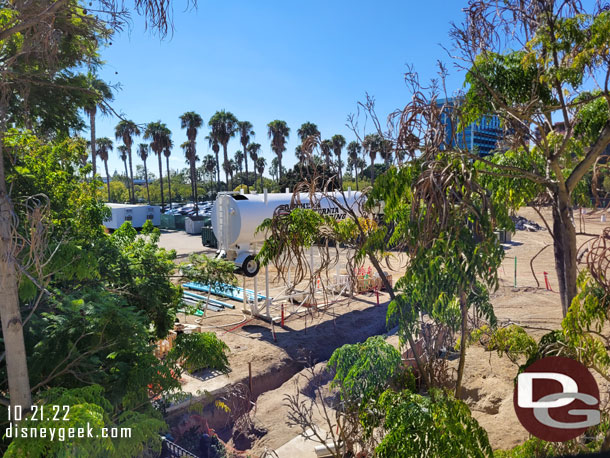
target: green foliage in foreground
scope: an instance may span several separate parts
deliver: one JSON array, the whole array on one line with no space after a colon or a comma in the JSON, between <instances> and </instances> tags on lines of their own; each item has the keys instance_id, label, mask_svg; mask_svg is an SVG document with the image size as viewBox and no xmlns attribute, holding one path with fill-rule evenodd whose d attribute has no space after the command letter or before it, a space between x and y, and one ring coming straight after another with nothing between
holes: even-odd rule
<instances>
[{"instance_id":1,"label":"green foliage in foreground","mask_svg":"<svg viewBox=\"0 0 610 458\"><path fill-rule=\"evenodd\" d=\"M207 332L204 333L180 334L177 338L174 346L168 355L169 361L181 361L183 366L190 372L194 372L200 370L208 368L224 371L228 369L229 366L226 354L229 350L228 346L213 333Z\"/></svg>"},{"instance_id":2,"label":"green foliage in foreground","mask_svg":"<svg viewBox=\"0 0 610 458\"><path fill-rule=\"evenodd\" d=\"M334 387L339 387L341 396L344 401L355 404L366 405L372 400L377 399L388 386L391 380L399 371L401 363L401 356L398 350L384 340L383 336L375 336L367 339L364 343L346 344L334 351L328 363L328 369L336 372L332 383Z\"/></svg>"},{"instance_id":3,"label":"green foliage in foreground","mask_svg":"<svg viewBox=\"0 0 610 458\"><path fill-rule=\"evenodd\" d=\"M43 428L56 430L55 440L51 441L48 436L46 438L20 437L13 439L4 457L25 457L32 458L53 456L74 457L78 456L95 457L114 457L118 458L140 456L144 454L159 454L161 446L159 434L166 426L164 421L159 418L154 418L135 411L126 410L116 417L111 403L105 398L102 387L95 385L74 389L54 388L41 393L36 406L43 408L44 418L35 418L29 417L20 423L18 428L36 429L40 432ZM102 428L131 428L131 437L102 438ZM94 438L80 437L69 437L69 428L83 428L86 434L88 425ZM64 413L63 406L71 406L64 421ZM64 434L65 441L58 440L59 434ZM60 412L56 420L52 419L56 412ZM59 428L64 428L63 433L59 432ZM113 434L109 430L108 435Z\"/></svg>"},{"instance_id":4,"label":"green foliage in foreground","mask_svg":"<svg viewBox=\"0 0 610 458\"><path fill-rule=\"evenodd\" d=\"M385 412L384 430L385 435L375 450L380 458L409 457L489 457L493 455L486 432L472 416L466 404L441 391L434 389L428 397L406 391L398 393L388 390L379 398L379 405Z\"/></svg>"}]
</instances>

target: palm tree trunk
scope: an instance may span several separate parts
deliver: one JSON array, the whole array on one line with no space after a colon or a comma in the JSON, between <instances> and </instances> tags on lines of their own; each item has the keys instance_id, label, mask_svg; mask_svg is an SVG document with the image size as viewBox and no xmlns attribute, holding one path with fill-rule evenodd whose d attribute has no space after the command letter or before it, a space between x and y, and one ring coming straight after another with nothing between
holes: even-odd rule
<instances>
[{"instance_id":1,"label":"palm tree trunk","mask_svg":"<svg viewBox=\"0 0 610 458\"><path fill-rule=\"evenodd\" d=\"M135 188L134 184L133 175L132 161L131 144L128 149L129 169L129 181L131 188L131 193L132 199L131 203L135 203Z\"/></svg>"},{"instance_id":2,"label":"palm tree trunk","mask_svg":"<svg viewBox=\"0 0 610 458\"><path fill-rule=\"evenodd\" d=\"M215 152L216 160L216 188L217 192L219 191L220 187L220 169L219 156L218 152Z\"/></svg>"},{"instance_id":3,"label":"palm tree trunk","mask_svg":"<svg viewBox=\"0 0 610 458\"><path fill-rule=\"evenodd\" d=\"M223 143L223 147L224 159L223 168L225 172L225 177L227 189L228 190L229 183L228 179L229 180L228 172L224 166L224 164L227 164L228 162L228 156L227 147L227 143Z\"/></svg>"},{"instance_id":4,"label":"palm tree trunk","mask_svg":"<svg viewBox=\"0 0 610 458\"><path fill-rule=\"evenodd\" d=\"M108 202L110 202L111 197L110 196L110 179L108 169L107 160L104 161L104 162L107 181Z\"/></svg>"},{"instance_id":5,"label":"palm tree trunk","mask_svg":"<svg viewBox=\"0 0 610 458\"><path fill-rule=\"evenodd\" d=\"M18 405L25 412L29 411L32 403L26 353L19 305L17 267L12 250L13 228L14 213L13 206L7 192L4 168L3 148L0 142L0 240L6 241L0 244L0 293L0 316L5 350L6 366L11 409L13 413L10 418L15 418L15 411ZM5 132L4 123L0 121L0 132Z\"/></svg>"},{"instance_id":6,"label":"palm tree trunk","mask_svg":"<svg viewBox=\"0 0 610 458\"><path fill-rule=\"evenodd\" d=\"M171 185L170 167L169 164L169 156L166 156L166 161L168 180L167 178L168 184L168 189L169 196L168 198L169 202L169 206L170 210L172 206Z\"/></svg>"},{"instance_id":7,"label":"palm tree trunk","mask_svg":"<svg viewBox=\"0 0 610 458\"><path fill-rule=\"evenodd\" d=\"M145 180L146 185L147 195L148 204L151 205L150 199L149 186L148 180L147 167L146 160L144 160L143 163L144 164Z\"/></svg>"},{"instance_id":8,"label":"palm tree trunk","mask_svg":"<svg viewBox=\"0 0 610 458\"><path fill-rule=\"evenodd\" d=\"M94 107L90 112L90 125L91 143L92 165L92 173L94 179L97 172L96 167L96 127L95 122L96 110Z\"/></svg>"},{"instance_id":9,"label":"palm tree trunk","mask_svg":"<svg viewBox=\"0 0 610 458\"><path fill-rule=\"evenodd\" d=\"M358 168L356 163L354 166L355 173L356 185L356 191L360 190L359 189L358 180Z\"/></svg>"},{"instance_id":10,"label":"palm tree trunk","mask_svg":"<svg viewBox=\"0 0 610 458\"><path fill-rule=\"evenodd\" d=\"M374 183L375 174L374 167L374 160L372 156L371 157L371 173L370 171L371 179L371 185L375 184Z\"/></svg>"},{"instance_id":11,"label":"palm tree trunk","mask_svg":"<svg viewBox=\"0 0 610 458\"><path fill-rule=\"evenodd\" d=\"M163 212L164 206L164 201L163 182L162 163L161 156L162 152L160 151L156 154L158 155L159 175L160 184L161 204L161 209Z\"/></svg>"},{"instance_id":12,"label":"palm tree trunk","mask_svg":"<svg viewBox=\"0 0 610 458\"><path fill-rule=\"evenodd\" d=\"M191 162L191 180L193 189L193 193L195 205L195 209L198 210L198 200L197 189L196 170L194 160L194 159Z\"/></svg>"},{"instance_id":13,"label":"palm tree trunk","mask_svg":"<svg viewBox=\"0 0 610 458\"><path fill-rule=\"evenodd\" d=\"M282 175L282 158L281 154L279 154L277 155L278 159L278 163L279 177L281 181Z\"/></svg>"},{"instance_id":14,"label":"palm tree trunk","mask_svg":"<svg viewBox=\"0 0 610 458\"><path fill-rule=\"evenodd\" d=\"M131 193L131 189L129 181L129 176L128 172L127 163L128 162L124 161L125 173L127 182L127 186L129 197L129 201L133 203L132 195Z\"/></svg>"},{"instance_id":15,"label":"palm tree trunk","mask_svg":"<svg viewBox=\"0 0 610 458\"><path fill-rule=\"evenodd\" d=\"M246 176L245 177L245 181L247 190L246 190L249 195L250 192L248 179L249 181L248 172L248 160L247 145L242 143L244 155L245 169Z\"/></svg>"}]
</instances>

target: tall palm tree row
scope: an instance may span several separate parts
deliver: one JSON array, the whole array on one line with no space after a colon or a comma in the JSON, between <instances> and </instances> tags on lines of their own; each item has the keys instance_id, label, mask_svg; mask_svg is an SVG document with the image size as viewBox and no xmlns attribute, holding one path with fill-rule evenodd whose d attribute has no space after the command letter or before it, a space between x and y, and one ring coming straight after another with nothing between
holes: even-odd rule
<instances>
[{"instance_id":1,"label":"tall palm tree row","mask_svg":"<svg viewBox=\"0 0 610 458\"><path fill-rule=\"evenodd\" d=\"M133 181L132 152L133 137L139 135L140 135L140 129L132 120L121 120L117 125L115 129L115 136L117 140L122 140L127 150L127 154L129 162L129 175L128 175L130 191L130 200L133 204L135 200L135 189Z\"/></svg>"},{"instance_id":2,"label":"tall palm tree row","mask_svg":"<svg viewBox=\"0 0 610 458\"><path fill-rule=\"evenodd\" d=\"M236 135L238 122L237 118L230 112L222 110L215 113L210 119L208 124L211 129L211 134L223 148L224 159L223 164L223 168L225 172L226 181L228 187L228 181L229 175L228 171L229 167L228 149L228 143L230 139Z\"/></svg>"},{"instance_id":3,"label":"tall palm tree row","mask_svg":"<svg viewBox=\"0 0 610 458\"><path fill-rule=\"evenodd\" d=\"M159 174L161 197L161 205L163 209L164 207L163 176L161 155L169 142L171 138L171 132L164 123L159 121L148 123L144 132L144 139L150 140L150 147L158 157Z\"/></svg>"},{"instance_id":4,"label":"tall palm tree row","mask_svg":"<svg viewBox=\"0 0 610 458\"><path fill-rule=\"evenodd\" d=\"M193 197L195 205L195 210L198 211L198 202L196 176L196 139L198 131L203 125L203 120L200 115L193 111L189 111L180 116L181 124L181 128L186 130L189 146L188 150L185 150L190 168L190 174Z\"/></svg>"},{"instance_id":5,"label":"tall palm tree row","mask_svg":"<svg viewBox=\"0 0 610 458\"><path fill-rule=\"evenodd\" d=\"M240 137L240 142L243 148L244 153L243 158L245 162L246 182L246 190L249 194L248 171L248 159L247 148L250 141L255 135L252 124L247 121L239 121L238 124L238 129ZM253 166L256 167L256 165Z\"/></svg>"},{"instance_id":6,"label":"tall palm tree row","mask_svg":"<svg viewBox=\"0 0 610 458\"><path fill-rule=\"evenodd\" d=\"M147 200L149 205L151 204L150 197L148 177L147 168L147 161L149 150L149 145L141 142L138 146L138 155L143 162L144 170L145 180L147 195Z\"/></svg>"},{"instance_id":7,"label":"tall palm tree row","mask_svg":"<svg viewBox=\"0 0 610 458\"><path fill-rule=\"evenodd\" d=\"M282 156L286 148L286 142L289 137L290 129L285 121L279 120L274 120L267 125L268 129L268 136L271 141L271 148L278 159L279 173L280 181L282 177Z\"/></svg>"},{"instance_id":8,"label":"tall palm tree row","mask_svg":"<svg viewBox=\"0 0 610 458\"><path fill-rule=\"evenodd\" d=\"M110 202L110 178L108 170L108 165L109 153L113 148L113 144L112 140L107 137L102 137L95 140L96 141L97 150L101 160L104 162L106 177L108 197L108 202Z\"/></svg>"},{"instance_id":9,"label":"tall palm tree row","mask_svg":"<svg viewBox=\"0 0 610 458\"><path fill-rule=\"evenodd\" d=\"M84 108L85 113L89 116L90 124L90 131L91 141L90 139L93 175L94 178L97 172L96 161L96 149L97 145L96 136L96 115L98 111L107 115L109 111L107 103L113 100L113 95L109 86L95 75L89 71L86 77L87 88L89 92L88 101Z\"/></svg>"}]
</instances>

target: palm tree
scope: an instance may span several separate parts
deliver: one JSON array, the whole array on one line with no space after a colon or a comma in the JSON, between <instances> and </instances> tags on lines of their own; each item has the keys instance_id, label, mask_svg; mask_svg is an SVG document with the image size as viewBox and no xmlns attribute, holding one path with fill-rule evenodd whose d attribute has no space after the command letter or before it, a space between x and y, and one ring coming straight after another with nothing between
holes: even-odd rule
<instances>
[{"instance_id":1,"label":"palm tree","mask_svg":"<svg viewBox=\"0 0 610 458\"><path fill-rule=\"evenodd\" d=\"M217 188L218 191L220 180L219 153L220 149L219 142L213 131L210 135L206 136L206 140L208 140L208 144L212 149L215 155L216 176Z\"/></svg>"},{"instance_id":2,"label":"palm tree","mask_svg":"<svg viewBox=\"0 0 610 458\"><path fill-rule=\"evenodd\" d=\"M202 127L203 121L200 115L192 111L189 111L180 116L181 124L181 128L187 129L187 136L190 147L185 152L189 162L192 188L196 213L198 210L197 184L196 182L197 178L196 171L196 140L198 129Z\"/></svg>"},{"instance_id":3,"label":"palm tree","mask_svg":"<svg viewBox=\"0 0 610 458\"><path fill-rule=\"evenodd\" d=\"M363 148L367 151L370 158L371 164L371 172L370 170L371 178L371 185L375 184L374 183L374 161L378 152L380 151L381 147L382 137L378 134L370 134L366 135L363 141Z\"/></svg>"},{"instance_id":4,"label":"palm tree","mask_svg":"<svg viewBox=\"0 0 610 458\"><path fill-rule=\"evenodd\" d=\"M147 160L149 152L149 145L144 143L140 143L138 147L138 155L143 162L144 167L145 181L147 193L147 198L149 206L151 204L150 199L149 186L147 170Z\"/></svg>"},{"instance_id":5,"label":"palm tree","mask_svg":"<svg viewBox=\"0 0 610 458\"><path fill-rule=\"evenodd\" d=\"M92 172L94 178L97 172L96 165L96 148L97 144L96 137L96 115L98 110L103 114L109 114L107 103L113 100L113 95L110 87L102 80L98 78L95 74L88 72L86 79L87 88L90 92L87 103L84 107L85 113L89 116L90 124L90 129L91 141L90 139L92 162Z\"/></svg>"},{"instance_id":6,"label":"palm tree","mask_svg":"<svg viewBox=\"0 0 610 458\"><path fill-rule=\"evenodd\" d=\"M314 143L320 139L320 133L316 124L310 122L306 122L301 125L301 127L297 130L297 134L301 141L301 152L303 159L299 161L302 162L306 159L303 148L305 144L308 139L312 139Z\"/></svg>"},{"instance_id":7,"label":"palm tree","mask_svg":"<svg viewBox=\"0 0 610 458\"><path fill-rule=\"evenodd\" d=\"M361 153L362 149L360 144L356 141L351 141L347 147L347 153L349 159L353 165L355 172L356 190L359 190L358 177L358 167Z\"/></svg>"},{"instance_id":8,"label":"palm tree","mask_svg":"<svg viewBox=\"0 0 610 458\"><path fill-rule=\"evenodd\" d=\"M341 187L342 185L342 166L341 155L343 147L346 145L346 140L342 135L338 134L339 135L334 135L331 139L332 147L335 154L337 158L337 164L339 175L339 181Z\"/></svg>"},{"instance_id":9,"label":"palm tree","mask_svg":"<svg viewBox=\"0 0 610 458\"><path fill-rule=\"evenodd\" d=\"M161 156L166 145L170 140L171 132L164 123L158 121L147 124L144 134L144 139L151 140L150 147L158 157L159 174L161 197L161 205L163 210L164 204L163 182L162 161Z\"/></svg>"},{"instance_id":10,"label":"palm tree","mask_svg":"<svg viewBox=\"0 0 610 458\"><path fill-rule=\"evenodd\" d=\"M306 122L301 125L301 127L297 130L297 134L300 139L302 144L310 137L320 138L320 133L316 124L310 122Z\"/></svg>"},{"instance_id":11,"label":"palm tree","mask_svg":"<svg viewBox=\"0 0 610 458\"><path fill-rule=\"evenodd\" d=\"M117 148L119 152L119 158L124 162L126 181L127 179L127 186L129 195L129 199L133 204L133 201L131 193L131 188L129 185L129 178L127 164L128 154L128 150L126 146L127 145L121 145L117 147Z\"/></svg>"},{"instance_id":12,"label":"palm tree","mask_svg":"<svg viewBox=\"0 0 610 458\"><path fill-rule=\"evenodd\" d=\"M207 154L203 159L203 167L206 172L206 173L210 175L210 191L213 187L213 182L216 170L217 170L217 162L214 156Z\"/></svg>"},{"instance_id":13,"label":"palm tree","mask_svg":"<svg viewBox=\"0 0 610 458\"><path fill-rule=\"evenodd\" d=\"M241 174L243 173L243 163L245 159L245 157L242 151L241 150L237 150L234 155L234 160L236 164L237 168L236 170Z\"/></svg>"},{"instance_id":14,"label":"palm tree","mask_svg":"<svg viewBox=\"0 0 610 458\"><path fill-rule=\"evenodd\" d=\"M393 146L391 140L381 138L380 145L380 149L379 151L381 156L384 160L384 163L389 166L392 161L393 151Z\"/></svg>"},{"instance_id":15,"label":"palm tree","mask_svg":"<svg viewBox=\"0 0 610 458\"><path fill-rule=\"evenodd\" d=\"M191 185L191 196L194 200L197 208L196 188L197 184L197 169L194 170L190 167L192 163L196 164L199 159L194 153L192 149L192 144L189 140L180 145L185 155L187 165L189 165L189 170Z\"/></svg>"},{"instance_id":16,"label":"palm tree","mask_svg":"<svg viewBox=\"0 0 610 458\"><path fill-rule=\"evenodd\" d=\"M228 186L228 172L227 174L229 158L228 157L228 142L237 132L237 128L238 120L232 113L222 110L215 113L210 119L208 123L214 136L223 148L224 157L223 166L225 173Z\"/></svg>"},{"instance_id":17,"label":"palm tree","mask_svg":"<svg viewBox=\"0 0 610 458\"><path fill-rule=\"evenodd\" d=\"M331 140L326 139L321 142L320 145L321 152L323 156L325 161L325 165L326 173L329 173L330 165L330 160L332 148L332 144Z\"/></svg>"},{"instance_id":18,"label":"palm tree","mask_svg":"<svg viewBox=\"0 0 610 458\"><path fill-rule=\"evenodd\" d=\"M106 137L102 137L97 139L96 140L97 145L97 150L100 158L104 163L105 168L107 185L108 197L108 202L110 202L110 179L108 169L108 165L109 153L113 148L113 144L112 140Z\"/></svg>"},{"instance_id":19,"label":"palm tree","mask_svg":"<svg viewBox=\"0 0 610 458\"><path fill-rule=\"evenodd\" d=\"M282 177L282 155L286 148L286 142L289 136L290 130L285 121L279 120L274 120L268 124L268 136L271 140L271 148L278 158L279 171L280 181Z\"/></svg>"},{"instance_id":20,"label":"palm tree","mask_svg":"<svg viewBox=\"0 0 610 458\"><path fill-rule=\"evenodd\" d=\"M173 141L168 137L164 146L163 153L166 159L167 177L168 184L169 204L169 208L172 208L171 185L171 172L170 168L169 159L173 145Z\"/></svg>"},{"instance_id":21,"label":"palm tree","mask_svg":"<svg viewBox=\"0 0 610 458\"><path fill-rule=\"evenodd\" d=\"M129 161L129 184L131 187L131 202L134 203L135 195L135 190L133 180L132 153L133 136L140 135L140 130L134 122L129 120L121 120L117 125L115 129L115 136L117 140L121 139L127 148L127 153Z\"/></svg>"},{"instance_id":22,"label":"palm tree","mask_svg":"<svg viewBox=\"0 0 610 458\"><path fill-rule=\"evenodd\" d=\"M254 166L254 183L256 183L256 173L257 169L256 164L258 158L258 154L259 154L261 149L261 145L257 143L250 143L247 148L248 153L253 162Z\"/></svg>"},{"instance_id":23,"label":"palm tree","mask_svg":"<svg viewBox=\"0 0 610 458\"><path fill-rule=\"evenodd\" d=\"M265 169L266 165L266 161L264 157L260 157L255 161L257 171L260 175L261 192L263 192L263 173ZM278 160L278 165L279 163L279 158Z\"/></svg>"},{"instance_id":24,"label":"palm tree","mask_svg":"<svg viewBox=\"0 0 610 458\"><path fill-rule=\"evenodd\" d=\"M247 146L255 135L255 133L252 128L253 127L251 123L247 121L242 121L238 123L238 128L240 136L240 142L242 145L244 153L247 151ZM248 155L244 154L245 167L246 177L246 181L247 193L249 193L248 174Z\"/></svg>"},{"instance_id":25,"label":"palm tree","mask_svg":"<svg viewBox=\"0 0 610 458\"><path fill-rule=\"evenodd\" d=\"M277 157L276 157L272 159L271 164L269 171L272 177L275 181L278 181L279 170L278 169L278 161Z\"/></svg>"}]
</instances>

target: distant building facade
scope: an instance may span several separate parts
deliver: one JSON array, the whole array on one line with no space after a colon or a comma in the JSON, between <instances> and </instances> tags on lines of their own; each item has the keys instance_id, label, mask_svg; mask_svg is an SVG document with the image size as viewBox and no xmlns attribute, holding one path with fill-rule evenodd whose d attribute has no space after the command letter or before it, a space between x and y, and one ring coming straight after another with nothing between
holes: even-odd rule
<instances>
[{"instance_id":1,"label":"distant building facade","mask_svg":"<svg viewBox=\"0 0 610 458\"><path fill-rule=\"evenodd\" d=\"M465 127L461 132L457 130L458 126L452 124L456 121L452 115L452 110L456 103L460 103L461 99L457 98L437 99L437 105L445 107L441 115L441 121L445 127L445 140L447 145L454 146L467 150L472 153L477 153L482 156L493 154L498 148L504 134L499 117L494 115L485 115L478 120Z\"/></svg>"}]
</instances>

